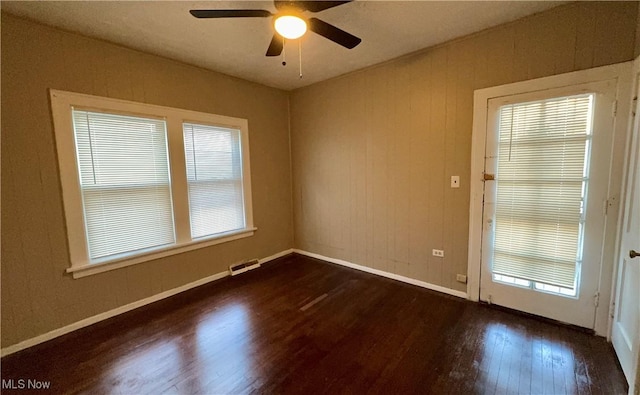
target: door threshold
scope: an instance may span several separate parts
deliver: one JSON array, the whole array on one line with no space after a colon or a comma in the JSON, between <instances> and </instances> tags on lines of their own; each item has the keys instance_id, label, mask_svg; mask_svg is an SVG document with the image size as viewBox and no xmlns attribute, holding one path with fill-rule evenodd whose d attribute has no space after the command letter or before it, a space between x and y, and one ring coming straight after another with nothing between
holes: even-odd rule
<instances>
[{"instance_id":1,"label":"door threshold","mask_svg":"<svg viewBox=\"0 0 640 395\"><path fill-rule=\"evenodd\" d=\"M526 317L532 318L538 321L573 329L584 333L592 335L596 335L595 330L579 326L556 320L542 316L499 305L489 303L485 301L479 301L480 304L486 307L502 311L521 316Z\"/></svg>"}]
</instances>

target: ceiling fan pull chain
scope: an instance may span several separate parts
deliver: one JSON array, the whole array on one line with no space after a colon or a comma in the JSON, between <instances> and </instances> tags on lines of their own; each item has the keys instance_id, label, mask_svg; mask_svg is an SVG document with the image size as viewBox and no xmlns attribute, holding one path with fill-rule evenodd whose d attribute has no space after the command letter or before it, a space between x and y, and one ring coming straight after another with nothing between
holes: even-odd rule
<instances>
[{"instance_id":1,"label":"ceiling fan pull chain","mask_svg":"<svg viewBox=\"0 0 640 395\"><path fill-rule=\"evenodd\" d=\"M285 43L285 39L283 36L282 41L283 39L282 50L282 65L285 66L286 66L286 50Z\"/></svg>"},{"instance_id":2,"label":"ceiling fan pull chain","mask_svg":"<svg viewBox=\"0 0 640 395\"><path fill-rule=\"evenodd\" d=\"M301 40L299 40L299 77L301 79L303 78L302 69L302 57Z\"/></svg>"}]
</instances>

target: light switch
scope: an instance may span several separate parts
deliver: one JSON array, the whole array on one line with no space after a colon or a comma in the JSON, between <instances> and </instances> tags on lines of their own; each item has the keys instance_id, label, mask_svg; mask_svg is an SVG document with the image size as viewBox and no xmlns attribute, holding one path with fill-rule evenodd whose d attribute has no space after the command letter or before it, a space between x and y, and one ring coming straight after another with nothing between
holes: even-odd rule
<instances>
[{"instance_id":1,"label":"light switch","mask_svg":"<svg viewBox=\"0 0 640 395\"><path fill-rule=\"evenodd\" d=\"M460 177L458 176L451 176L451 188L459 188L460 186Z\"/></svg>"}]
</instances>

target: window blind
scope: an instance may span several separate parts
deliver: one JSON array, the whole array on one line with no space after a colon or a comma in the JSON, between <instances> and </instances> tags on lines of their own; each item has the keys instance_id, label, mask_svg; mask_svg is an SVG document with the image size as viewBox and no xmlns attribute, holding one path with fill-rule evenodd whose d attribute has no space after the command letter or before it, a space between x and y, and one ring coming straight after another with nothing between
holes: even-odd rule
<instances>
[{"instance_id":1,"label":"window blind","mask_svg":"<svg viewBox=\"0 0 640 395\"><path fill-rule=\"evenodd\" d=\"M89 254L90 258L94 259L175 243L165 124L163 120L86 111L73 109L74 132Z\"/></svg>"},{"instance_id":2,"label":"window blind","mask_svg":"<svg viewBox=\"0 0 640 395\"><path fill-rule=\"evenodd\" d=\"M496 177L497 191L493 260L492 269L493 273L574 289L577 269L581 262L581 244L586 192L589 144L590 143L593 95L581 95L502 106L499 111L499 132L498 165Z\"/></svg>"},{"instance_id":3,"label":"window blind","mask_svg":"<svg viewBox=\"0 0 640 395\"><path fill-rule=\"evenodd\" d=\"M215 234L245 228L245 221L243 195L242 162L239 130L189 123L184 123L183 128L189 197L191 228L193 238L209 236Z\"/></svg>"}]
</instances>

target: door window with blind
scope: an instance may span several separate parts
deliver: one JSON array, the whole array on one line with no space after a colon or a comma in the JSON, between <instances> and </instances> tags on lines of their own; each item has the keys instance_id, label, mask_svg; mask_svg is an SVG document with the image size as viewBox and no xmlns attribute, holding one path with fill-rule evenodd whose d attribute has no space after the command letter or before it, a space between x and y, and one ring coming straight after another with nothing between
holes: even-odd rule
<instances>
[{"instance_id":1,"label":"door window with blind","mask_svg":"<svg viewBox=\"0 0 640 395\"><path fill-rule=\"evenodd\" d=\"M589 186L588 172L594 95L585 94L502 106L499 110L499 126L497 172L495 179L497 192L494 218L495 224L492 266L493 280L567 296L575 296L578 288L584 230L586 197Z\"/></svg>"},{"instance_id":2,"label":"door window with blind","mask_svg":"<svg viewBox=\"0 0 640 395\"><path fill-rule=\"evenodd\" d=\"M69 272L78 277L253 235L254 230L252 218L247 120L59 91L51 91L52 105L71 261Z\"/></svg>"}]
</instances>

